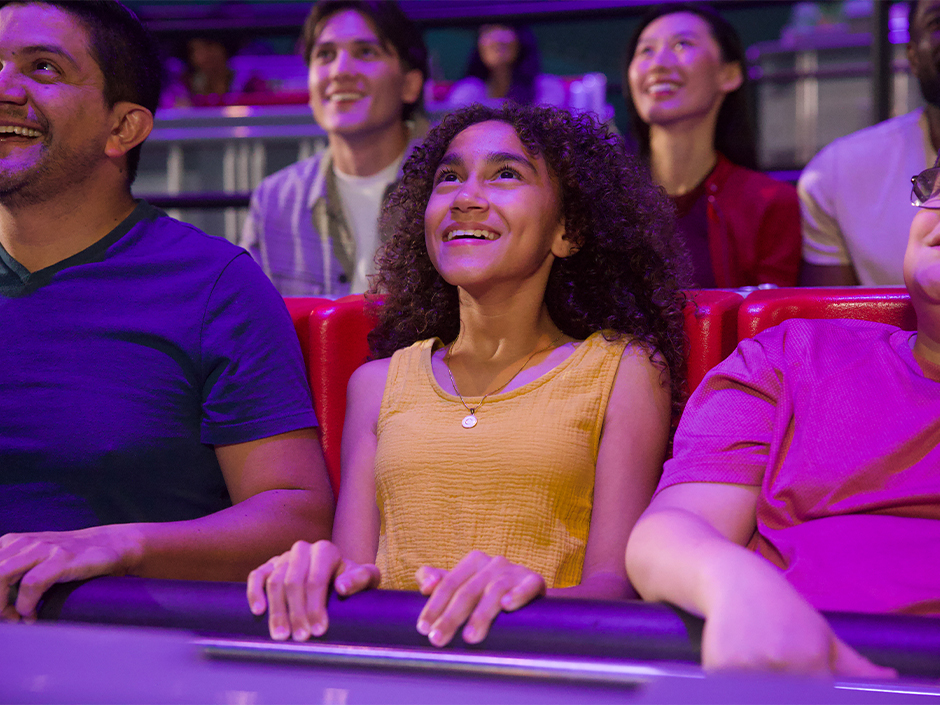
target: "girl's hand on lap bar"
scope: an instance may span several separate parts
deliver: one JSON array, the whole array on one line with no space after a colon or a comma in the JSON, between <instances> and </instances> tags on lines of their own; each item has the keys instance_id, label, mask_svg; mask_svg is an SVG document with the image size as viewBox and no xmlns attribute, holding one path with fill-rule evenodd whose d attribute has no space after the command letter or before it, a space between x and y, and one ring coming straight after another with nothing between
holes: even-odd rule
<instances>
[{"instance_id":1,"label":"girl's hand on lap bar","mask_svg":"<svg viewBox=\"0 0 940 705\"><path fill-rule=\"evenodd\" d=\"M463 558L451 572L428 566L423 567L417 571L416 576L420 591L430 597L419 617L417 628L434 646L443 646L450 642L462 623L467 622L461 634L467 643L479 643L485 638L494 619L502 611L514 611L539 596L545 594L546 586L542 576L520 565L512 563L500 556L492 557L480 551L473 551Z\"/></svg>"},{"instance_id":2,"label":"girl's hand on lap bar","mask_svg":"<svg viewBox=\"0 0 940 705\"><path fill-rule=\"evenodd\" d=\"M338 594L346 596L378 585L380 581L379 571L374 564L359 564L342 557L338 548L329 541L322 540L313 544L303 541L296 542L289 551L273 558L249 574L247 585L248 603L253 614L260 615L267 609L269 616L269 631L273 639L284 640L290 637L297 641L304 641L313 636L322 636L328 629L327 600L331 586Z\"/></svg>"}]
</instances>

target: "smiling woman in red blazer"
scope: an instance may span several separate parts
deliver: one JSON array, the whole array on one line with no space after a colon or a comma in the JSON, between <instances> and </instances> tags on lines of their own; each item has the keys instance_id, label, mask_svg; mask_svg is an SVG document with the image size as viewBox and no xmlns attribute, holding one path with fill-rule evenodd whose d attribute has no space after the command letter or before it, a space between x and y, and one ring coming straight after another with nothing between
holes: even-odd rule
<instances>
[{"instance_id":1,"label":"smiling woman in red blazer","mask_svg":"<svg viewBox=\"0 0 940 705\"><path fill-rule=\"evenodd\" d=\"M631 124L641 155L648 161L653 180L664 188L677 207L679 234L688 249L694 266L694 283L701 288L732 288L770 283L780 286L796 285L800 256L799 207L795 188L756 171L756 151L746 103L746 67L743 49L734 28L709 6L693 3L671 3L656 6L645 15L627 47L623 84L629 87Z\"/></svg>"}]
</instances>

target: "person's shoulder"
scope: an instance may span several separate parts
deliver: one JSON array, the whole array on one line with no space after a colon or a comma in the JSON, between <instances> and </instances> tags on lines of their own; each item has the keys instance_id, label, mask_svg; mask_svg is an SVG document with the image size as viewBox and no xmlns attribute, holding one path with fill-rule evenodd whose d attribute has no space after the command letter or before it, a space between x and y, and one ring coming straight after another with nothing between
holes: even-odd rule
<instances>
[{"instance_id":1,"label":"person's shoulder","mask_svg":"<svg viewBox=\"0 0 940 705\"><path fill-rule=\"evenodd\" d=\"M391 356L368 361L355 370L353 375L365 380L374 380L380 379L384 381L392 364L400 364L403 358L420 357L425 349L432 349L440 342L436 337L418 341L395 351Z\"/></svg>"},{"instance_id":2,"label":"person's shoulder","mask_svg":"<svg viewBox=\"0 0 940 705\"><path fill-rule=\"evenodd\" d=\"M843 355L850 350L864 349L864 346L887 340L899 329L895 326L875 321L842 318L826 319L811 319L796 318L786 320L775 326L759 333L753 340L765 348L780 348L785 354L794 354L801 358L811 349L818 353Z\"/></svg>"},{"instance_id":3,"label":"person's shoulder","mask_svg":"<svg viewBox=\"0 0 940 705\"><path fill-rule=\"evenodd\" d=\"M394 375L408 375L421 368L429 361L435 350L443 344L437 337L427 339L420 340L397 349L387 358L389 367Z\"/></svg>"},{"instance_id":4,"label":"person's shoulder","mask_svg":"<svg viewBox=\"0 0 940 705\"><path fill-rule=\"evenodd\" d=\"M352 384L352 380L355 379L361 381L376 381L380 379L384 382L386 376L392 359L389 357L366 361L352 372L350 384Z\"/></svg>"},{"instance_id":5,"label":"person's shoulder","mask_svg":"<svg viewBox=\"0 0 940 705\"><path fill-rule=\"evenodd\" d=\"M611 354L621 355L630 343L634 341L633 337L626 333L622 333L612 329L604 329L590 334L581 344L601 350L605 351Z\"/></svg>"},{"instance_id":6,"label":"person's shoulder","mask_svg":"<svg viewBox=\"0 0 940 705\"><path fill-rule=\"evenodd\" d=\"M234 263L238 278L257 276L267 279L245 249L228 241L222 237L209 234L191 224L172 218L164 212L147 204L149 211L136 243L131 243L135 255L152 261L153 269L179 273L193 279L218 277Z\"/></svg>"},{"instance_id":7,"label":"person's shoulder","mask_svg":"<svg viewBox=\"0 0 940 705\"><path fill-rule=\"evenodd\" d=\"M848 135L836 139L833 143L846 144L877 142L885 138L898 134L907 134L913 131L920 131L919 122L923 111L918 109L864 128Z\"/></svg>"},{"instance_id":8,"label":"person's shoulder","mask_svg":"<svg viewBox=\"0 0 940 705\"><path fill-rule=\"evenodd\" d=\"M861 158L869 165L878 163L877 154L883 152L894 154L902 142L911 141L917 144L919 150L923 139L919 123L923 110L916 110L867 127L836 139L821 149L810 162L808 169L821 160L837 155L841 159Z\"/></svg>"},{"instance_id":9,"label":"person's shoulder","mask_svg":"<svg viewBox=\"0 0 940 705\"><path fill-rule=\"evenodd\" d=\"M148 239L153 242L159 240L159 246L163 246L172 240L177 248L168 254L203 254L224 259L230 259L245 252L242 248L235 245L222 237L208 234L194 225L170 216L165 212L142 201L143 206L147 209L147 214L142 220Z\"/></svg>"},{"instance_id":10,"label":"person's shoulder","mask_svg":"<svg viewBox=\"0 0 940 705\"><path fill-rule=\"evenodd\" d=\"M613 358L620 360L620 364L637 365L644 367L653 366L662 361L662 356L647 345L630 334L608 329L593 333L581 343L594 355L600 358Z\"/></svg>"},{"instance_id":11,"label":"person's shoulder","mask_svg":"<svg viewBox=\"0 0 940 705\"><path fill-rule=\"evenodd\" d=\"M887 330L895 330L896 326L870 320L849 318L832 318L820 319L792 318L781 322L779 326L785 327L824 330L829 331L833 330L844 331L846 335L856 334L861 335L868 335Z\"/></svg>"},{"instance_id":12,"label":"person's shoulder","mask_svg":"<svg viewBox=\"0 0 940 705\"><path fill-rule=\"evenodd\" d=\"M425 350L429 350L433 351L440 343L439 338L431 338L420 340L396 350L387 360L396 364L403 364L404 362L419 361Z\"/></svg>"},{"instance_id":13,"label":"person's shoulder","mask_svg":"<svg viewBox=\"0 0 940 705\"><path fill-rule=\"evenodd\" d=\"M300 188L305 191L317 177L323 161L327 156L328 151L324 150L312 156L294 163L265 177L258 185L255 192L257 194L282 192L286 189Z\"/></svg>"}]
</instances>

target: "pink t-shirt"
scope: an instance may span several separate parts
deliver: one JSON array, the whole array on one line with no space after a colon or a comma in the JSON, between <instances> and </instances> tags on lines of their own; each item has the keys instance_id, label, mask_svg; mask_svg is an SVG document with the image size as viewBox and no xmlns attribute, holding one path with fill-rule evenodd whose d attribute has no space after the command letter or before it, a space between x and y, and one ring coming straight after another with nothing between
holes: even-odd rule
<instances>
[{"instance_id":1,"label":"pink t-shirt","mask_svg":"<svg viewBox=\"0 0 940 705\"><path fill-rule=\"evenodd\" d=\"M689 401L676 434L673 459L667 462L658 490L683 482L719 482L761 487L756 509L757 531L748 546L782 569L793 585L818 609L842 611L940 613L940 384L925 377L911 350L913 333L866 321L793 319L739 344L735 353L707 376Z\"/></svg>"}]
</instances>

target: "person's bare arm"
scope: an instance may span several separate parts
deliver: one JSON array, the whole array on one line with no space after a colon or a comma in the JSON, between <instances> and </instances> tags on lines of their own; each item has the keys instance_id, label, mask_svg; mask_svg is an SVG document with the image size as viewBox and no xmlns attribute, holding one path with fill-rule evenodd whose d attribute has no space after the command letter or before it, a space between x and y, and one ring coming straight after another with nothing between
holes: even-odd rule
<instances>
[{"instance_id":1,"label":"person's bare arm","mask_svg":"<svg viewBox=\"0 0 940 705\"><path fill-rule=\"evenodd\" d=\"M668 378L660 367L651 362L646 351L638 346L628 348L624 353L607 409L598 457L591 525L581 583L574 587L549 590L547 594L571 597L613 598L636 597L636 592L630 583L621 557L636 522L648 505L661 473L671 427L671 393Z\"/></svg>"},{"instance_id":2,"label":"person's bare arm","mask_svg":"<svg viewBox=\"0 0 940 705\"><path fill-rule=\"evenodd\" d=\"M380 575L374 564L379 537L379 514L375 499L374 464L376 445L376 426L390 360L379 360L362 366L355 371L349 382L342 443L342 481L331 541L297 541L289 551L272 558L250 573L247 585L247 596L251 611L258 616L267 610L271 638L282 640L290 637L299 641L324 634L328 628L327 599L331 587L344 596L379 585Z\"/></svg>"},{"instance_id":3,"label":"person's bare arm","mask_svg":"<svg viewBox=\"0 0 940 705\"><path fill-rule=\"evenodd\" d=\"M805 287L848 286L855 286L859 284L857 275L853 266L849 264L845 265L818 265L809 263L803 260L800 267L799 286Z\"/></svg>"},{"instance_id":4,"label":"person's bare arm","mask_svg":"<svg viewBox=\"0 0 940 705\"><path fill-rule=\"evenodd\" d=\"M819 152L802 171L797 186L800 208L802 243L802 257L798 285L807 287L818 286L853 286L859 283L840 220L840 211L850 205L842 201L837 183L839 173L838 156L839 150L831 145Z\"/></svg>"},{"instance_id":5,"label":"person's bare arm","mask_svg":"<svg viewBox=\"0 0 940 705\"><path fill-rule=\"evenodd\" d=\"M784 670L801 673L870 677L890 677L894 672L873 665L835 636L825 619L789 584L777 568L744 546L755 530L758 487L717 483L687 483L669 486L657 495L634 529L626 554L628 574L644 599L670 602L707 619L702 642L702 664L708 670L734 669Z\"/></svg>"},{"instance_id":6,"label":"person's bare arm","mask_svg":"<svg viewBox=\"0 0 940 705\"><path fill-rule=\"evenodd\" d=\"M595 474L594 503L581 583L577 586L547 590L549 595L615 599L636 595L628 581L622 558L633 525L648 504L660 473L670 430L671 400L668 379L641 346L630 346L623 354L606 412ZM419 631L429 636L432 644L444 645L452 639L460 625L466 622L462 638L471 643L482 641L499 611L518 609L546 591L544 579L532 571L501 558L473 552L449 572L430 567L422 568L418 576L421 591L431 596L419 619Z\"/></svg>"},{"instance_id":7,"label":"person's bare arm","mask_svg":"<svg viewBox=\"0 0 940 705\"><path fill-rule=\"evenodd\" d=\"M54 583L105 575L131 575L161 578L219 580L243 580L253 566L301 537L313 540L328 537L334 505L315 428L307 428L245 443L216 447L216 453L234 506L199 519L174 522L107 525L75 531L8 534L0 539L0 601L6 618L32 617L42 593ZM15 606L7 604L8 587L20 582Z\"/></svg>"},{"instance_id":8,"label":"person's bare arm","mask_svg":"<svg viewBox=\"0 0 940 705\"><path fill-rule=\"evenodd\" d=\"M757 487L714 483L683 483L666 488L658 494L637 523L626 552L626 566L631 580L643 599L654 601L666 600L701 617L708 613L710 590L706 584L707 572L717 564L713 558L699 558L700 552L707 550L749 553L743 548L755 531Z\"/></svg>"}]
</instances>

